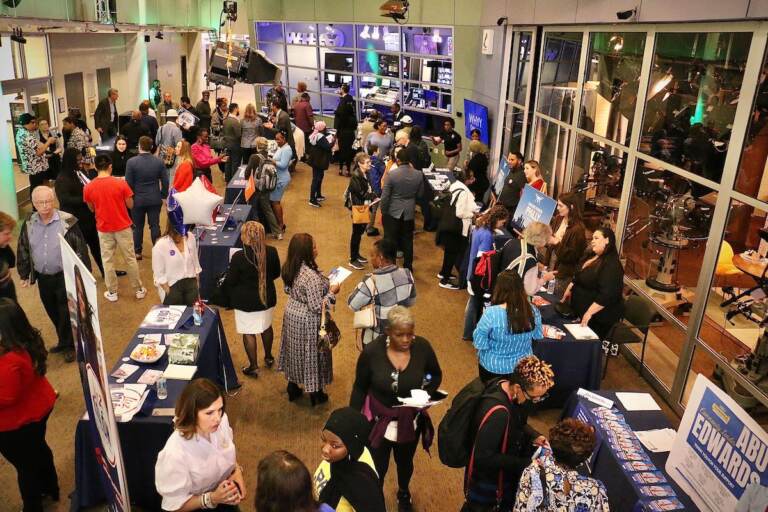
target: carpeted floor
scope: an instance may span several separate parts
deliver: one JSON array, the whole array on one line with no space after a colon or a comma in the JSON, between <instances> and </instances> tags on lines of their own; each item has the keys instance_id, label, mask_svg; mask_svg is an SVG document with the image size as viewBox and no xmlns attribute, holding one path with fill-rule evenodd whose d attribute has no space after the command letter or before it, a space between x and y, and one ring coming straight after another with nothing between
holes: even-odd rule
<instances>
[{"instance_id":1,"label":"carpeted floor","mask_svg":"<svg viewBox=\"0 0 768 512\"><path fill-rule=\"evenodd\" d=\"M344 300L365 272L356 270L343 286L335 317L343 332L343 340L334 352L334 381L328 389L330 402L312 409L307 398L289 404L282 374L262 368L258 379L243 378L243 388L228 400L227 410L235 433L238 461L244 466L249 496L241 506L242 511L252 510L256 466L261 457L276 449L286 449L296 454L313 472L320 459L320 429L331 410L348 404L358 352L354 345L351 313ZM435 276L441 264L442 251L435 246L433 233L422 232L415 235L415 274L418 296L414 308L418 334L428 338L435 349L444 373L443 388L453 395L477 374L477 359L471 343L460 340L466 293L438 288ZM300 163L284 199L287 233L285 241L273 242L283 259L291 235L300 232L313 233L319 250L318 263L325 270L348 261L351 227L349 213L341 204L348 178L338 176L335 165L326 173L323 192L328 199L319 210L306 204L312 170ZM48 441L54 453L62 491L62 502L51 506L49 510L70 510L66 497L74 488L74 427L84 408L78 374L75 364L64 364L60 356L50 355L48 378L61 395L48 424ZM421 450L417 453L411 489L416 511L456 511L462 503L462 471L441 466L435 445L431 456ZM120 301L111 304L101 297L103 281L99 277L99 312L108 367L113 365L150 306L159 301L153 289L142 302L134 299L126 278L120 278ZM622 357L612 360L603 387L609 389L652 391ZM53 328L42 307L36 289L18 289L20 303L49 346L55 343ZM14 470L4 459L0 459L0 511L18 511L21 507ZM236 369L246 365L246 357L230 311L222 314ZM152 281L150 240L145 232L144 260L139 262L144 283L150 289ZM532 419L532 424L543 432L559 417L560 410L550 410ZM397 510L394 495L396 491L395 470L392 462L385 487L389 510ZM275 327L275 357L278 352L284 294L279 293ZM441 419L447 407L441 404L433 409L435 425ZM373 239L364 236L362 254L367 255ZM222 174L215 171L217 188L223 190ZM663 406L675 426L678 420L667 407ZM259 347L259 360L263 367L263 352Z\"/></svg>"}]
</instances>

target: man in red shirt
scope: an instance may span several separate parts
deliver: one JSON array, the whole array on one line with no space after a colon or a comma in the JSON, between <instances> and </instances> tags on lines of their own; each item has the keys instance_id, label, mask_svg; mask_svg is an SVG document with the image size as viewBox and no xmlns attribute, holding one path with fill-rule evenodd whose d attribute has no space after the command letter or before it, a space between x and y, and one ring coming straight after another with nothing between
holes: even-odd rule
<instances>
[{"instance_id":1,"label":"man in red shirt","mask_svg":"<svg viewBox=\"0 0 768 512\"><path fill-rule=\"evenodd\" d=\"M143 299L147 292L141 282L133 245L132 223L127 210L133 206L133 192L125 181L112 176L112 165L110 157L106 155L98 155L94 161L99 175L85 186L83 192L83 199L95 214L107 289L103 296L113 303L118 300L118 284L114 266L114 255L118 248L127 264L127 272L137 299Z\"/></svg>"}]
</instances>

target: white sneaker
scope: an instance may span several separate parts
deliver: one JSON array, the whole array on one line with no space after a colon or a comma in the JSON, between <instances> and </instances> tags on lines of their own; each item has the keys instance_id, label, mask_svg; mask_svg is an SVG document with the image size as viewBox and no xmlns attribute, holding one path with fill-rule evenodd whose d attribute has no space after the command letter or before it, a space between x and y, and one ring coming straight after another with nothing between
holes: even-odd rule
<instances>
[{"instance_id":1,"label":"white sneaker","mask_svg":"<svg viewBox=\"0 0 768 512\"><path fill-rule=\"evenodd\" d=\"M104 296L108 301L112 302L116 302L118 299L118 294L116 293L112 293L107 290L107 291L104 292Z\"/></svg>"},{"instance_id":2,"label":"white sneaker","mask_svg":"<svg viewBox=\"0 0 768 512\"><path fill-rule=\"evenodd\" d=\"M147 294L147 289L143 287L135 293L136 299L144 299Z\"/></svg>"}]
</instances>

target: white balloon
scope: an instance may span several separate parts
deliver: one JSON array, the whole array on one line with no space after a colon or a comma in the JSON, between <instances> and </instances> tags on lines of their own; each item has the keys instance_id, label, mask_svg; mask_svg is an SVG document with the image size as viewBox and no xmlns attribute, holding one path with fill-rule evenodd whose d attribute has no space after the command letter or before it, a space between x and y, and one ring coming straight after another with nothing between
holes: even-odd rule
<instances>
[{"instance_id":1,"label":"white balloon","mask_svg":"<svg viewBox=\"0 0 768 512\"><path fill-rule=\"evenodd\" d=\"M213 212L217 206L223 202L223 197L213 193L206 189L199 176L186 191L174 193L174 197L182 208L184 224L191 224L207 226L214 224Z\"/></svg>"}]
</instances>

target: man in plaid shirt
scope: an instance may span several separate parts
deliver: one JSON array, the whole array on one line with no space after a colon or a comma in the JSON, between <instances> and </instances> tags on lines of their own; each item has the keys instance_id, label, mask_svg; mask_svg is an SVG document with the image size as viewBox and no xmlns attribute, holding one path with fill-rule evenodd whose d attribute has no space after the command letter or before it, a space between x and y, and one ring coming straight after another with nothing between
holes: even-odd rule
<instances>
[{"instance_id":1,"label":"man in plaid shirt","mask_svg":"<svg viewBox=\"0 0 768 512\"><path fill-rule=\"evenodd\" d=\"M379 239L374 245L371 253L370 260L374 268L374 272L366 276L357 286L348 298L348 304L353 311L358 311L371 304L375 304L375 310L378 321L375 329L366 329L362 334L364 344L369 343L384 332L387 324L387 315L390 309L397 305L409 307L415 302L416 292L413 275L409 269L397 267L396 262L396 247L394 242L388 239Z\"/></svg>"}]
</instances>

